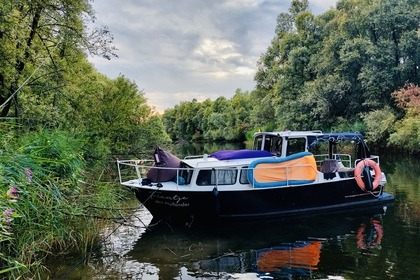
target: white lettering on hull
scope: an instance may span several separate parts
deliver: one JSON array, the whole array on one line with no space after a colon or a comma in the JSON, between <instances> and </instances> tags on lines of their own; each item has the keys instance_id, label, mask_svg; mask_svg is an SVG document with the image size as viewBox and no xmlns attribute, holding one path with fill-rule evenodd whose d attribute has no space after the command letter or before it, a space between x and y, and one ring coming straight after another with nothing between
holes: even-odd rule
<instances>
[{"instance_id":1,"label":"white lettering on hull","mask_svg":"<svg viewBox=\"0 0 420 280\"><path fill-rule=\"evenodd\" d=\"M163 204L172 207L189 207L188 198L189 197L182 197L178 195L168 196L161 195L157 195L153 198L155 198L154 202L157 204Z\"/></svg>"}]
</instances>

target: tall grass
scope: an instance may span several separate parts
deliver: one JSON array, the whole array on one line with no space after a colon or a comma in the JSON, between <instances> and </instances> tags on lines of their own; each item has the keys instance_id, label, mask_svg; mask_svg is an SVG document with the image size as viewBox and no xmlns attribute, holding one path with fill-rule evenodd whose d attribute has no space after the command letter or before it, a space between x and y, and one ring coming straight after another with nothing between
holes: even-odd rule
<instances>
[{"instance_id":1,"label":"tall grass","mask_svg":"<svg viewBox=\"0 0 420 280\"><path fill-rule=\"evenodd\" d=\"M83 154L84 144L83 140L67 132L57 130L53 131L43 130L35 132L19 132L17 128L1 124L0 129L1 138L0 149L0 278L3 276L16 279L21 277L42 278L43 263L45 259L57 252L77 251L87 253L99 239L99 229L98 216L102 215L99 210L89 207L93 205L101 205L110 206L118 202L118 190L107 183L102 183L97 179L89 183L90 173L86 171L87 166Z\"/></svg>"}]
</instances>

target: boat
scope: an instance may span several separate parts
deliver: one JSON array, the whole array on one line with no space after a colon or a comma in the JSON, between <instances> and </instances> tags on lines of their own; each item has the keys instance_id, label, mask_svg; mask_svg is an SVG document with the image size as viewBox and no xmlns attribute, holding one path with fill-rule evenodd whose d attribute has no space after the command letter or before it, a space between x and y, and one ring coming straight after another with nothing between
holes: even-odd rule
<instances>
[{"instance_id":1,"label":"boat","mask_svg":"<svg viewBox=\"0 0 420 280\"><path fill-rule=\"evenodd\" d=\"M143 206L149 210L155 220L163 220L175 223L211 223L218 221L300 216L389 204L395 197L383 190L387 182L385 174L380 168L380 158L376 155L372 155L362 134L349 132L327 133L320 131L281 131L277 132L258 132L254 134L253 149L223 150L208 154L186 157L181 159L157 146L151 159L117 160L118 174L120 183L132 191Z\"/></svg>"}]
</instances>

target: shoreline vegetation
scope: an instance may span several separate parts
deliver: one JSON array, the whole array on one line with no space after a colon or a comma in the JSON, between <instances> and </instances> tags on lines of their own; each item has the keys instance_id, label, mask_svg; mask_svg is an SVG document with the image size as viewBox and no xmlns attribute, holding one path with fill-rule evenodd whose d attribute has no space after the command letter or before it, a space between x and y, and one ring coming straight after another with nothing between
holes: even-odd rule
<instances>
[{"instance_id":1,"label":"shoreline vegetation","mask_svg":"<svg viewBox=\"0 0 420 280\"><path fill-rule=\"evenodd\" d=\"M87 54L103 56L108 59L115 57L111 32L104 27L98 27L89 35L84 28L87 18L94 19L89 0L69 1L59 6L48 0L30 4L25 0L0 2L0 12L6 16L0 23L0 57L0 85L0 279L43 279L46 275L45 261L57 255L74 253L85 256L100 243L100 231L110 221L119 221L125 213L125 190L116 184L113 175L115 158L142 158L151 153L155 145L163 146L178 142L205 141L243 142L250 139L255 131L295 130L358 131L365 135L371 147L394 149L416 155L420 154L420 2L408 0L395 2L391 0L377 1L340 0L335 7L318 16L310 12L307 0L292 0L289 11L278 15L274 39L258 62L255 90L247 92L237 90L232 98L220 97L215 100L183 102L160 115L155 112L135 83L122 76L111 79L98 72L87 60Z\"/></svg>"},{"instance_id":2,"label":"shoreline vegetation","mask_svg":"<svg viewBox=\"0 0 420 280\"><path fill-rule=\"evenodd\" d=\"M0 222L0 275L7 275L10 279L24 277L42 279L45 272L44 262L55 254L70 253L76 253L84 256L89 253L92 248L98 245L101 228L108 220L120 221L125 211L109 211L113 208L124 208L124 194L123 189L115 187L110 178L106 178L107 169L99 173L90 173L88 164L83 157L83 142L69 133L62 131L40 131L24 133L17 138L11 135L16 133L16 127L8 131L2 126L1 132L8 140L2 142L0 157L0 194L2 198L0 208L2 214Z\"/></svg>"}]
</instances>

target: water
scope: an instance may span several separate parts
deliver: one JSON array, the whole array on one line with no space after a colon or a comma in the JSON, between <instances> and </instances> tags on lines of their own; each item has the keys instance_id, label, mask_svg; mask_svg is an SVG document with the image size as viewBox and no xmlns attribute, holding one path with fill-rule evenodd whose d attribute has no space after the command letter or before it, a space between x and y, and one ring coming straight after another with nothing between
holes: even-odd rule
<instances>
[{"instance_id":1,"label":"water","mask_svg":"<svg viewBox=\"0 0 420 280\"><path fill-rule=\"evenodd\" d=\"M219 225L211 228L202 229L194 228L174 228L166 224L151 224L152 218L149 212L140 206L128 219L124 225L111 227L103 233L105 241L99 251L93 254L88 264L75 266L77 258L68 261L53 269L50 278L59 280L65 273L65 279L341 279L420 279L420 226L420 167L416 159L408 157L397 158L389 156L381 158L381 168L387 175L388 183L385 190L395 195L396 199L394 204L383 209L362 209L355 213L347 212L324 216L315 216L302 219L279 219Z\"/></svg>"}]
</instances>

